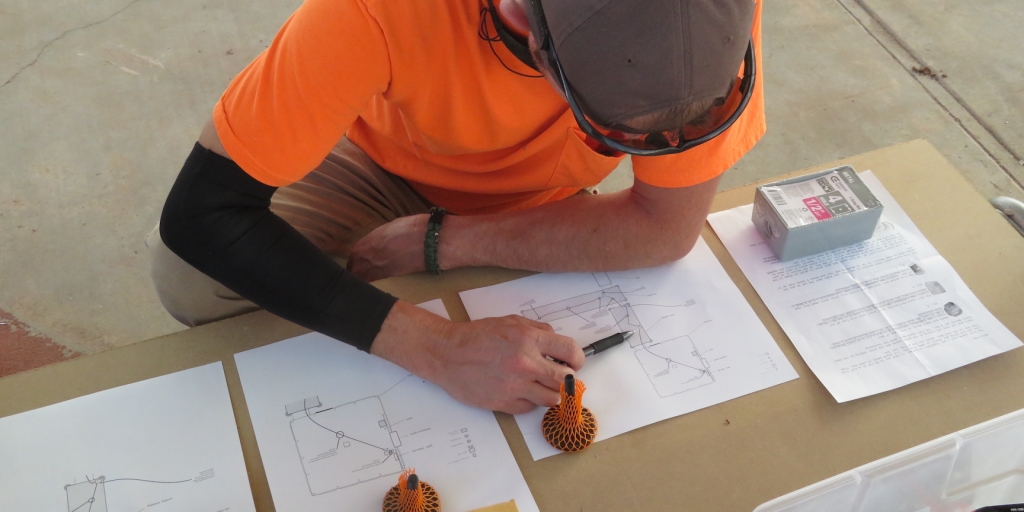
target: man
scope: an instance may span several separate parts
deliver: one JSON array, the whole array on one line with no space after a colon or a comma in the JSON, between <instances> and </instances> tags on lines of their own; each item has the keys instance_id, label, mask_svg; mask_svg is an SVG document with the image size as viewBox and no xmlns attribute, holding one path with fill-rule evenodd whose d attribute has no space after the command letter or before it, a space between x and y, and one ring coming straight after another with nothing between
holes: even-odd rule
<instances>
[{"instance_id":1,"label":"man","mask_svg":"<svg viewBox=\"0 0 1024 512\"><path fill-rule=\"evenodd\" d=\"M262 308L393 362L437 384L464 403L514 413L556 404L563 376L583 366L583 354L571 339L554 333L549 326L515 316L454 324L375 289L365 281L419 271L488 265L543 271L610 271L659 265L684 257L697 240L720 175L754 145L764 131L763 94L754 73L760 38L760 3L747 0L499 0L496 5L486 0L307 0L286 23L268 49L236 77L220 100L168 196L159 227L148 239L154 258L153 276L162 301L174 316L190 326ZM598 195L583 193L606 177L628 152L637 178L629 191ZM332 258L347 259L348 272Z\"/></svg>"}]
</instances>

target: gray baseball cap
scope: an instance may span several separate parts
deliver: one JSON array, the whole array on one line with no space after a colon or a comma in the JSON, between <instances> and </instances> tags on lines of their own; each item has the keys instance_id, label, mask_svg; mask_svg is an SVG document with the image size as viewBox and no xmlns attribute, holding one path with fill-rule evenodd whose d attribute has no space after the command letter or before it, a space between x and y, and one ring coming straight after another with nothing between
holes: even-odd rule
<instances>
[{"instance_id":1,"label":"gray baseball cap","mask_svg":"<svg viewBox=\"0 0 1024 512\"><path fill-rule=\"evenodd\" d=\"M567 79L587 116L602 124L615 125L634 118L673 107L724 96L736 79L750 42L755 6L754 0L530 0L534 9L540 8L556 54Z\"/></svg>"}]
</instances>

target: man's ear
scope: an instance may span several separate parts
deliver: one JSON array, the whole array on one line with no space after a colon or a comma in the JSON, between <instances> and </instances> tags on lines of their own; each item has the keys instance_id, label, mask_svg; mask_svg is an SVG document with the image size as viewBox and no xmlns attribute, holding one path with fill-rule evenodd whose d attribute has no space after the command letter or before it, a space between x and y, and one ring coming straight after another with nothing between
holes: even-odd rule
<instances>
[{"instance_id":1,"label":"man's ear","mask_svg":"<svg viewBox=\"0 0 1024 512\"><path fill-rule=\"evenodd\" d=\"M521 36L525 37L531 33L529 21L527 15L527 7L526 0L497 0L497 10L498 10L503 22L512 30Z\"/></svg>"}]
</instances>

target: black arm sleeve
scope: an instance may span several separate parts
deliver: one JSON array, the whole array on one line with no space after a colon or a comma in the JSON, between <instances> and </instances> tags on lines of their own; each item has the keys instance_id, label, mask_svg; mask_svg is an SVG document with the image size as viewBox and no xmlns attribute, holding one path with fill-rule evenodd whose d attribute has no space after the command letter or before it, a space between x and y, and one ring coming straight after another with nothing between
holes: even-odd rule
<instances>
[{"instance_id":1,"label":"black arm sleeve","mask_svg":"<svg viewBox=\"0 0 1024 512\"><path fill-rule=\"evenodd\" d=\"M166 246L192 266L263 308L290 321L348 343L367 352L397 299L348 273L290 225L270 211L271 198L277 188L265 185L250 176L234 162L204 148L197 143L172 188L163 209L160 224L160 234Z\"/></svg>"}]
</instances>

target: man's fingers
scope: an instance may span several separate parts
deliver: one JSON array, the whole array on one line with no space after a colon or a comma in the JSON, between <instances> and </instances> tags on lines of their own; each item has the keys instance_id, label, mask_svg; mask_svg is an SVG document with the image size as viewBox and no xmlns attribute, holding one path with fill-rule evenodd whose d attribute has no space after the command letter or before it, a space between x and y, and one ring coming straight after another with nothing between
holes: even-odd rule
<instances>
[{"instance_id":1,"label":"man's fingers","mask_svg":"<svg viewBox=\"0 0 1024 512\"><path fill-rule=\"evenodd\" d=\"M578 371L584 365L585 357L582 350L572 338L555 334L540 335L539 345L542 355L550 357L566 363L574 370Z\"/></svg>"},{"instance_id":2,"label":"man's fingers","mask_svg":"<svg viewBox=\"0 0 1024 512\"><path fill-rule=\"evenodd\" d=\"M535 322L538 324L538 328L539 328L548 332L555 333L554 329L550 324L542 322Z\"/></svg>"},{"instance_id":3,"label":"man's fingers","mask_svg":"<svg viewBox=\"0 0 1024 512\"><path fill-rule=\"evenodd\" d=\"M533 403L524 399L516 399L498 409L498 411L510 414L521 414L532 411L537 406Z\"/></svg>"},{"instance_id":4,"label":"man's fingers","mask_svg":"<svg viewBox=\"0 0 1024 512\"><path fill-rule=\"evenodd\" d=\"M543 322L539 322L534 319L530 319L524 316L520 316L517 314L511 314L505 317L514 318L516 322L522 322L526 323L526 325L551 333L555 332L555 328L551 327L551 324L546 324Z\"/></svg>"},{"instance_id":5,"label":"man's fingers","mask_svg":"<svg viewBox=\"0 0 1024 512\"><path fill-rule=\"evenodd\" d=\"M539 373L537 382L546 387L555 391L559 391L561 384L565 381L565 376L574 373L570 367L559 364L552 361L544 360L540 369L538 369Z\"/></svg>"},{"instance_id":6,"label":"man's fingers","mask_svg":"<svg viewBox=\"0 0 1024 512\"><path fill-rule=\"evenodd\" d=\"M536 382L528 384L524 392L524 397L532 403L538 406L551 407L558 404L560 397L560 393Z\"/></svg>"}]
</instances>

